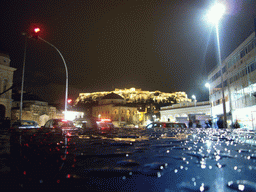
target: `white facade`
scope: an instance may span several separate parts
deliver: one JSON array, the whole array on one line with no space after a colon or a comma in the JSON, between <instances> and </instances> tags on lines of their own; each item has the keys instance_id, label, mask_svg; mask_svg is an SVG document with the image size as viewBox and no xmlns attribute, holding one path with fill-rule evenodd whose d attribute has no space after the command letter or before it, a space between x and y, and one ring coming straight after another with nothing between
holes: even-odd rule
<instances>
[{"instance_id":1,"label":"white facade","mask_svg":"<svg viewBox=\"0 0 256 192\"><path fill-rule=\"evenodd\" d=\"M64 114L57 110L56 107L50 106L49 107L48 102L35 100L23 100L22 119L23 120L31 120L36 121L42 127L47 119L58 118L64 118ZM19 119L20 115L20 101L13 101L12 104L11 118L12 122L13 122Z\"/></svg>"},{"instance_id":2,"label":"white facade","mask_svg":"<svg viewBox=\"0 0 256 192\"><path fill-rule=\"evenodd\" d=\"M10 59L8 55L1 53L0 54L0 93L2 93L8 89L13 85L13 74L16 69L11 67L10 66ZM11 118L12 97L12 90L10 90L0 95L0 118Z\"/></svg>"},{"instance_id":3,"label":"white facade","mask_svg":"<svg viewBox=\"0 0 256 192\"><path fill-rule=\"evenodd\" d=\"M214 116L219 116L223 115L222 91L221 86L221 70L222 68L225 100L227 117L227 122L229 126L237 119L241 126L256 128L256 100L255 96L256 92L256 43L255 32L254 32L242 43L222 62L222 66L218 66L213 70L212 70L208 76L208 80L210 84L210 101L213 105L212 112Z\"/></svg>"},{"instance_id":4,"label":"white facade","mask_svg":"<svg viewBox=\"0 0 256 192\"><path fill-rule=\"evenodd\" d=\"M184 102L177 104L175 104L171 106L161 107L160 113L161 119L160 121L167 121L176 122L179 117L182 117L187 118L187 122L189 119L189 115L194 114L199 114L206 115L210 117L211 115L211 106L209 102L207 101L203 102Z\"/></svg>"}]
</instances>

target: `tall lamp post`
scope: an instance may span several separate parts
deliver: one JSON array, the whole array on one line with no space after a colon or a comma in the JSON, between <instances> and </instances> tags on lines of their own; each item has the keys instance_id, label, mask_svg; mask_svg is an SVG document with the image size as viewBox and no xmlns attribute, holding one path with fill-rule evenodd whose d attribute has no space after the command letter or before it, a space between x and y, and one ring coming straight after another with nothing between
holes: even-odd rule
<instances>
[{"instance_id":1,"label":"tall lamp post","mask_svg":"<svg viewBox=\"0 0 256 192\"><path fill-rule=\"evenodd\" d=\"M60 51L52 44L45 40L39 36L40 30L40 28L36 27L33 30L32 37L37 38L35 39L39 39L43 41L51 46L56 49L59 54L61 57L63 61L65 67L66 73L66 86L65 101L65 119L67 118L67 114L68 98L68 71L66 63L64 58Z\"/></svg>"},{"instance_id":2,"label":"tall lamp post","mask_svg":"<svg viewBox=\"0 0 256 192\"><path fill-rule=\"evenodd\" d=\"M209 100L211 107L210 112L211 110L211 119L212 117L212 105L210 101L210 84L208 83L206 83L205 86L206 87L209 89Z\"/></svg>"},{"instance_id":3,"label":"tall lamp post","mask_svg":"<svg viewBox=\"0 0 256 192\"><path fill-rule=\"evenodd\" d=\"M38 37L38 38L51 46L56 49L59 54L61 57L63 61L65 67L66 73L66 85L65 100L65 120L67 116L67 110L68 94L68 72L66 63L64 58L60 51L53 45L47 41L40 37Z\"/></svg>"},{"instance_id":4,"label":"tall lamp post","mask_svg":"<svg viewBox=\"0 0 256 192\"><path fill-rule=\"evenodd\" d=\"M221 59L220 45L219 38L219 28L218 30L219 21L223 15L225 11L225 9L224 5L220 4L215 4L210 10L207 16L208 21L214 24L215 24L217 40L218 58L218 65L220 66L221 78L222 101L223 107L223 127L227 127L227 120L225 100L224 89L223 79L223 75Z\"/></svg>"}]
</instances>

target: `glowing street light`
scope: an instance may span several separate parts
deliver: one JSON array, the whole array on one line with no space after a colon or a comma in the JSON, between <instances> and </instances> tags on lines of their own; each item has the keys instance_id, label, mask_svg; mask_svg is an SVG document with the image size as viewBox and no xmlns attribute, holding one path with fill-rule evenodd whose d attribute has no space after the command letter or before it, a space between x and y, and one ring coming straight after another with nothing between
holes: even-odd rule
<instances>
[{"instance_id":1,"label":"glowing street light","mask_svg":"<svg viewBox=\"0 0 256 192\"><path fill-rule=\"evenodd\" d=\"M194 99L195 105L196 107L196 101L197 103L196 96L194 95L192 95L192 99Z\"/></svg>"},{"instance_id":2,"label":"glowing street light","mask_svg":"<svg viewBox=\"0 0 256 192\"><path fill-rule=\"evenodd\" d=\"M218 3L216 4L211 8L206 16L207 21L212 23L214 24L218 24L219 21L224 14L225 12L225 6L222 4Z\"/></svg>"},{"instance_id":3,"label":"glowing street light","mask_svg":"<svg viewBox=\"0 0 256 192\"><path fill-rule=\"evenodd\" d=\"M205 87L207 87L209 91L209 102L210 100L210 84L208 83L207 84L206 82Z\"/></svg>"},{"instance_id":4,"label":"glowing street light","mask_svg":"<svg viewBox=\"0 0 256 192\"><path fill-rule=\"evenodd\" d=\"M220 67L221 76L222 94L223 113L224 118L223 127L227 127L227 121L225 101L224 91L223 76L223 72L221 66L222 66L221 61L220 45L219 38L219 34L218 25L220 20L224 14L225 12L225 7L223 4L217 3L219 4L215 4L210 10L207 15L207 20L215 25L216 31L217 40L218 56L218 63Z\"/></svg>"}]
</instances>

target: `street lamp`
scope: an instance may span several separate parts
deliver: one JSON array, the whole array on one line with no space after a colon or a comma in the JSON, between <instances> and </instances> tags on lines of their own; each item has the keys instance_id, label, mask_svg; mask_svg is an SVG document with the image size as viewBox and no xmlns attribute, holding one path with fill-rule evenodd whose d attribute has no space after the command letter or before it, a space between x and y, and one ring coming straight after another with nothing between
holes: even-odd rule
<instances>
[{"instance_id":1,"label":"street lamp","mask_svg":"<svg viewBox=\"0 0 256 192\"><path fill-rule=\"evenodd\" d=\"M227 127L227 120L226 111L225 100L224 91L223 76L223 72L221 66L222 66L221 61L220 45L219 38L219 34L218 25L219 21L223 15L225 11L225 6L221 4L217 3L219 4L215 4L210 10L207 16L207 20L212 23L215 24L217 40L218 56L218 63L220 67L221 76L222 94L223 113L224 117L223 122L223 127Z\"/></svg>"},{"instance_id":2,"label":"street lamp","mask_svg":"<svg viewBox=\"0 0 256 192\"><path fill-rule=\"evenodd\" d=\"M196 96L194 95L192 95L192 99L194 99L195 105L196 107L196 101L197 103Z\"/></svg>"},{"instance_id":3,"label":"street lamp","mask_svg":"<svg viewBox=\"0 0 256 192\"><path fill-rule=\"evenodd\" d=\"M212 116L212 105L210 101L210 84L208 83L206 83L205 86L206 87L209 89L209 100L211 107L211 118Z\"/></svg>"},{"instance_id":4,"label":"street lamp","mask_svg":"<svg viewBox=\"0 0 256 192\"><path fill-rule=\"evenodd\" d=\"M67 107L68 103L67 105L68 91L68 72L66 63L64 59L64 58L59 50L53 45L39 36L38 38L51 46L56 49L59 54L61 57L63 61L65 67L66 73L66 86L65 101L65 120L67 116Z\"/></svg>"},{"instance_id":5,"label":"street lamp","mask_svg":"<svg viewBox=\"0 0 256 192\"><path fill-rule=\"evenodd\" d=\"M207 84L206 82L205 87L207 87L209 91L209 102L210 100L210 84L208 83Z\"/></svg>"},{"instance_id":6,"label":"street lamp","mask_svg":"<svg viewBox=\"0 0 256 192\"><path fill-rule=\"evenodd\" d=\"M66 63L63 56L59 50L53 45L39 36L40 32L40 28L39 27L35 27L33 30L32 35L33 38L42 40L43 41L51 46L56 49L59 54L61 57L63 61L65 67L66 73L66 86L65 101L65 120L67 117L67 112L68 98L67 100L68 96L68 72Z\"/></svg>"}]
</instances>

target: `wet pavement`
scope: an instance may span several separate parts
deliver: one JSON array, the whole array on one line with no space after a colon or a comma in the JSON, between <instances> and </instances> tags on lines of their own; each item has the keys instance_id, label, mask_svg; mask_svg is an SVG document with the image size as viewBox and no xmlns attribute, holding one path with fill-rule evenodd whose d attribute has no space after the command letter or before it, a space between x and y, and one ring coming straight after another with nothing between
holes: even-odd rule
<instances>
[{"instance_id":1,"label":"wet pavement","mask_svg":"<svg viewBox=\"0 0 256 192\"><path fill-rule=\"evenodd\" d=\"M165 192L184 191L256 191L256 147L255 143L256 137L255 132L250 132L233 130L201 129L175 129L157 128L149 130L125 128L127 129L115 129L110 134L89 133L72 137L63 137L50 134L33 132L10 137L11 144L10 153L4 153L0 156L2 188L15 189L82 189L88 191L161 191Z\"/></svg>"}]
</instances>

